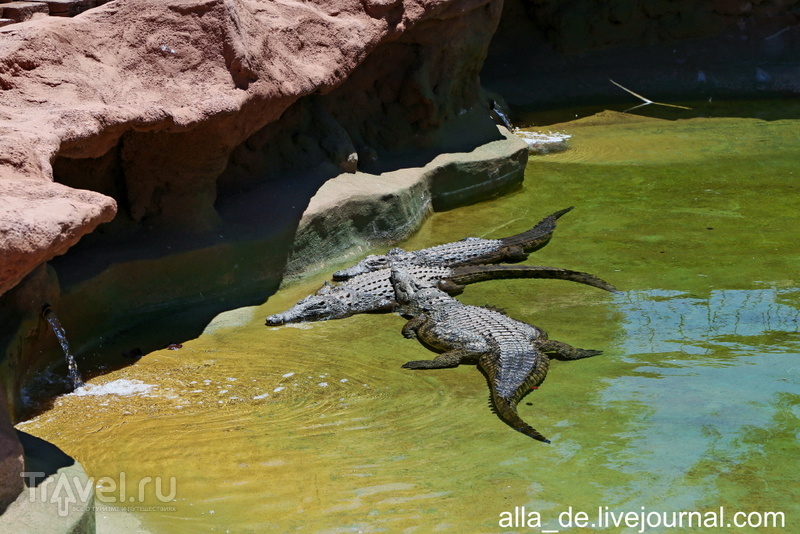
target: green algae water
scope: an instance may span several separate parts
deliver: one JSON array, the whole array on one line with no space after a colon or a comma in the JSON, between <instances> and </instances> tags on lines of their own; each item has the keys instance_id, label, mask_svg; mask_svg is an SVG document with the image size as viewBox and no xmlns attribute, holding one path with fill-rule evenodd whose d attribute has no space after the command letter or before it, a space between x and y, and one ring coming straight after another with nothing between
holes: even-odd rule
<instances>
[{"instance_id":1,"label":"green algae water","mask_svg":"<svg viewBox=\"0 0 800 534\"><path fill-rule=\"evenodd\" d=\"M527 230L544 215L573 204L577 208L561 218L552 242L525 263L588 271L618 286L618 296L558 279L494 281L469 286L459 298L468 304L501 306L510 316L542 327L550 337L579 347L604 350L601 356L573 362L553 361L546 381L519 404L520 415L553 441L548 446L511 430L489 410L487 382L474 366L428 371L402 370L405 361L434 357L422 345L399 335L405 320L396 315L362 315L343 320L276 328L264 327L265 316L285 309L323 283L320 277L281 291L263 305L220 314L199 338L184 343L181 349L152 352L134 365L91 381L129 395L61 396L52 409L19 427L49 440L80 460L94 479L107 478L96 505L129 506L153 533L370 532L596 532L792 533L800 530L800 306L799 269L800 121L739 119L657 120L607 113L556 127L573 136L567 152L530 158L524 188L508 197L434 215L403 248L421 248L470 236L499 237ZM164 481L159 493L145 481L147 477ZM169 494L169 478L175 477L175 495Z\"/></svg>"}]
</instances>

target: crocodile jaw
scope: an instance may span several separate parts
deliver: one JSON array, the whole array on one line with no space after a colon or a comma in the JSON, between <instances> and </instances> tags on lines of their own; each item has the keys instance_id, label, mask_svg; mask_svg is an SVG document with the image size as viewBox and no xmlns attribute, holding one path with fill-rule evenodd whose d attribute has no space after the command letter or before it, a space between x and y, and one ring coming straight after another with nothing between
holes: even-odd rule
<instances>
[{"instance_id":1,"label":"crocodile jaw","mask_svg":"<svg viewBox=\"0 0 800 534\"><path fill-rule=\"evenodd\" d=\"M328 295L312 295L301 300L291 308L281 313L268 316L266 320L266 326L279 326L284 324L305 322L308 321L321 321L346 317L352 314L352 308L334 296Z\"/></svg>"}]
</instances>

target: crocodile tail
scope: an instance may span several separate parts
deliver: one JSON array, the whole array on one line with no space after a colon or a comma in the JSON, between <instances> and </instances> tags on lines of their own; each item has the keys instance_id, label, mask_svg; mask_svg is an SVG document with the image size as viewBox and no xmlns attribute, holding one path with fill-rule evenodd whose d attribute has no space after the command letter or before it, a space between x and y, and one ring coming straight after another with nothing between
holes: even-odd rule
<instances>
[{"instance_id":1,"label":"crocodile tail","mask_svg":"<svg viewBox=\"0 0 800 534\"><path fill-rule=\"evenodd\" d=\"M493 394L492 398L494 406L499 416L510 426L516 430L532 438L550 444L550 440L545 437L539 432L521 418L517 412L516 403L503 398L497 394Z\"/></svg>"},{"instance_id":2,"label":"crocodile tail","mask_svg":"<svg viewBox=\"0 0 800 534\"><path fill-rule=\"evenodd\" d=\"M451 274L445 279L459 285L464 285L488 280L501 279L533 278L554 279L559 279L577 282L592 286L612 292L618 292L614 286L593 275L583 272L544 266L512 265L475 265L473 266L464 266L452 268Z\"/></svg>"},{"instance_id":3,"label":"crocodile tail","mask_svg":"<svg viewBox=\"0 0 800 534\"><path fill-rule=\"evenodd\" d=\"M556 220L574 208L573 206L548 215L529 230L518 234L500 239L504 246L519 246L526 252L533 252L543 247L549 242L556 227Z\"/></svg>"},{"instance_id":4,"label":"crocodile tail","mask_svg":"<svg viewBox=\"0 0 800 534\"><path fill-rule=\"evenodd\" d=\"M550 443L550 441L521 418L517 411L517 406L520 401L545 379L549 368L549 357L539 352L538 363L517 386L503 388L498 386L497 382L502 379L497 375L499 370L496 359L488 358L481 358L480 367L486 376L489 383L493 408L500 418L507 424L516 430L539 441Z\"/></svg>"}]
</instances>

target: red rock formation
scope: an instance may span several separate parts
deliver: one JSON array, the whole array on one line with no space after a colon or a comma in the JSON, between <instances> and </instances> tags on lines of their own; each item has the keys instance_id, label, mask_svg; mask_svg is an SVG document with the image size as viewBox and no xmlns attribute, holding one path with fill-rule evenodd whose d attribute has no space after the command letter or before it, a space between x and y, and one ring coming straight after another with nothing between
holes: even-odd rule
<instances>
[{"instance_id":1,"label":"red rock formation","mask_svg":"<svg viewBox=\"0 0 800 534\"><path fill-rule=\"evenodd\" d=\"M115 215L115 199L123 201L129 219L199 230L213 228L220 220L214 208L218 176L227 168L231 152L258 131L279 118L289 106L307 94L326 94L340 86L365 59L382 44L402 43L411 29L420 28L419 38L405 40L405 48L423 48L418 39L437 39L446 53L448 34L440 30L461 19L458 31L471 30L463 21L471 17L480 23L474 29L485 41L499 18L499 0L470 0L282 2L227 0L130 0L110 3L71 19L45 18L0 28L0 293L6 291L40 263L63 252L85 234ZM387 114L398 114L392 120L413 125L412 134L431 132L460 111L473 108L478 100L477 72L485 52L485 43L465 61L441 65L442 79L399 85L424 90L393 95L406 100ZM100 162L110 153L118 160L123 185L107 172L90 185L97 192L75 191L54 182L53 163L61 161L68 170L65 181L85 185L72 163L79 161ZM446 84L453 67L476 63ZM431 77L431 72L411 63L411 76ZM396 148L414 141L393 139L383 148ZM367 135L358 134L359 145L376 142ZM450 102L450 94L464 93L458 102ZM402 79L410 73L387 68ZM474 78L461 89L461 82L470 75ZM440 60L453 62L445 52ZM442 100L433 92L447 92Z\"/></svg>"}]
</instances>

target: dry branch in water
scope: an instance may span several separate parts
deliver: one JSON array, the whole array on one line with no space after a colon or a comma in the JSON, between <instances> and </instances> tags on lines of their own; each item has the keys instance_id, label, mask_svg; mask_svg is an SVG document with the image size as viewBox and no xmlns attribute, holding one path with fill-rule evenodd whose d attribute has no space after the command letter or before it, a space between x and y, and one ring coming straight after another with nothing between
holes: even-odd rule
<instances>
[{"instance_id":1,"label":"dry branch in water","mask_svg":"<svg viewBox=\"0 0 800 534\"><path fill-rule=\"evenodd\" d=\"M623 113L651 104L690 110L691 108L684 106L662 103L652 101L624 87L613 80L608 80L612 83L617 86L629 93L644 101L644 103L638 105L623 111Z\"/></svg>"}]
</instances>

